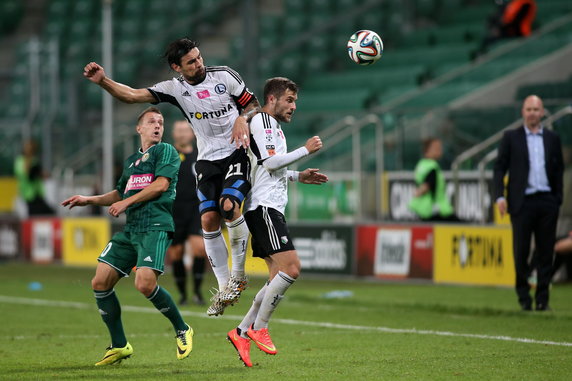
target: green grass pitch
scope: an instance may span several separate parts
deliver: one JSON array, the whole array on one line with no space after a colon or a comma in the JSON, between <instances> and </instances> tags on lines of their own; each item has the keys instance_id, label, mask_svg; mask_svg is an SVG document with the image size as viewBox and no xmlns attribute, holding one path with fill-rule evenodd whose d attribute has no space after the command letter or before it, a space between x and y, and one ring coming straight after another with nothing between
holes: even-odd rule
<instances>
[{"instance_id":1,"label":"green grass pitch","mask_svg":"<svg viewBox=\"0 0 572 381\"><path fill-rule=\"evenodd\" d=\"M122 280L116 289L124 309L122 314L126 332L135 352L133 357L116 366L96 368L92 365L100 359L109 343L106 329L97 312L89 283L94 270L20 264L0 264L0 379L15 380L176 380L521 380L572 380L572 285L556 285L552 291L552 313L523 313L518 310L513 289L484 287L437 286L428 284L371 282L348 279L302 277L289 291L271 321L271 332L279 353L275 356L267 356L253 346L252 351L253 368L242 367L233 348L226 340L226 333L236 325L264 280L255 277L239 304L228 309L222 318L208 318L205 313L206 307L184 307L185 318L195 329L194 349L189 359L177 361L174 334L169 323L132 285L133 277ZM350 290L354 296L344 299L325 299L322 294L333 290ZM172 277L164 276L160 282L176 297ZM41 282L42 290L29 290L29 282ZM212 276L207 278L205 286L215 284Z\"/></svg>"}]
</instances>

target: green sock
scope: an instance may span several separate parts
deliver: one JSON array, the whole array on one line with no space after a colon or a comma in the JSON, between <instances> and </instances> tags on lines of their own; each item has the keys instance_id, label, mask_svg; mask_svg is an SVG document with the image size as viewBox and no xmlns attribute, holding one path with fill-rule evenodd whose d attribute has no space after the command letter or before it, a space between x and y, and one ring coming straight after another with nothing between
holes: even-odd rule
<instances>
[{"instance_id":1,"label":"green sock","mask_svg":"<svg viewBox=\"0 0 572 381\"><path fill-rule=\"evenodd\" d=\"M98 308L103 320L107 327L111 336L112 343L112 347L117 348L125 347L127 343L121 319L121 308L118 299L113 288L110 290L102 291L94 290L96 300Z\"/></svg>"},{"instance_id":2,"label":"green sock","mask_svg":"<svg viewBox=\"0 0 572 381\"><path fill-rule=\"evenodd\" d=\"M166 290L162 288L157 285L156 287L148 298L153 304L164 316L168 318L174 327L175 331L187 330L188 328L181 315L170 294Z\"/></svg>"}]
</instances>

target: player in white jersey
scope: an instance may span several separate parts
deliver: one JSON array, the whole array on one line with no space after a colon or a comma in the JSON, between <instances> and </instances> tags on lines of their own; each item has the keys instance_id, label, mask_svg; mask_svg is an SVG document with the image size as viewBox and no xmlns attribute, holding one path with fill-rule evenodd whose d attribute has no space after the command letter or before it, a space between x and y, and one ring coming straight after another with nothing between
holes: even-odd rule
<instances>
[{"instance_id":1,"label":"player in white jersey","mask_svg":"<svg viewBox=\"0 0 572 381\"><path fill-rule=\"evenodd\" d=\"M319 185L328 181L327 177L316 169L307 169L301 172L287 170L287 166L307 155L317 152L323 145L318 135L308 139L305 145L291 152L287 151L286 138L279 122L289 123L296 108L298 86L287 78L278 77L269 79L265 84L264 93L265 104L261 113L254 116L250 124L252 139L251 147L253 164L252 177L252 188L245 204L245 218L252 235L253 256L262 258L266 261L270 274L268 281L257 294L251 307L238 327L228 332L227 338L234 346L241 360L246 366L251 367L250 352L250 339L263 351L272 355L278 353L268 333L268 321L286 291L294 282L299 275L301 266L284 218L284 212L287 202L287 181L297 181L307 184L315 184Z\"/></svg>"},{"instance_id":2,"label":"player in white jersey","mask_svg":"<svg viewBox=\"0 0 572 381\"><path fill-rule=\"evenodd\" d=\"M181 38L169 44L164 55L171 69L178 73L179 77L158 83L149 88L135 89L107 78L103 68L93 61L84 68L84 76L118 99L127 103L153 103L168 102L180 109L191 124L197 138L198 160L196 164L197 180L197 192L206 252L218 282L218 291L211 300L212 304L206 312L210 315L223 314L225 308L236 301L246 286L247 281L244 271L246 249L249 232L240 210L241 205L250 188L249 176L250 164L246 151L251 141L247 121L259 110L259 104L254 94L249 91L241 77L234 70L225 66L205 67L197 43L187 38ZM220 228L222 215L228 228L232 255L232 275L228 268L228 251Z\"/></svg>"}]
</instances>

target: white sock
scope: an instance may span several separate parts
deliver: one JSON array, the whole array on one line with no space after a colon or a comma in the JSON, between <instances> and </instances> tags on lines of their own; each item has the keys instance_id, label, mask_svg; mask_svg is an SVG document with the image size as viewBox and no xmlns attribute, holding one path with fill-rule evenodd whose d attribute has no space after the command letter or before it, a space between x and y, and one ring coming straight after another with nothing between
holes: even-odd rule
<instances>
[{"instance_id":1,"label":"white sock","mask_svg":"<svg viewBox=\"0 0 572 381\"><path fill-rule=\"evenodd\" d=\"M295 279L280 271L272 280L267 287L264 297L254 323L254 329L259 330L263 328L267 328L270 317L278 305L287 289L294 283Z\"/></svg>"},{"instance_id":2,"label":"white sock","mask_svg":"<svg viewBox=\"0 0 572 381\"><path fill-rule=\"evenodd\" d=\"M219 290L221 290L227 285L230 275L228 265L228 252L226 243L220 229L213 232L207 232L203 230L203 235L206 253L218 282Z\"/></svg>"},{"instance_id":3,"label":"white sock","mask_svg":"<svg viewBox=\"0 0 572 381\"><path fill-rule=\"evenodd\" d=\"M245 274L245 265L247 244L248 244L249 231L243 216L242 215L234 221L226 223L228 229L231 248L232 262L232 275L238 277L243 277Z\"/></svg>"},{"instance_id":4,"label":"white sock","mask_svg":"<svg viewBox=\"0 0 572 381\"><path fill-rule=\"evenodd\" d=\"M246 333L255 320L268 287L268 281L259 291L256 295L254 299L251 307L241 322L238 327L241 331L241 336L245 338L249 338Z\"/></svg>"}]
</instances>

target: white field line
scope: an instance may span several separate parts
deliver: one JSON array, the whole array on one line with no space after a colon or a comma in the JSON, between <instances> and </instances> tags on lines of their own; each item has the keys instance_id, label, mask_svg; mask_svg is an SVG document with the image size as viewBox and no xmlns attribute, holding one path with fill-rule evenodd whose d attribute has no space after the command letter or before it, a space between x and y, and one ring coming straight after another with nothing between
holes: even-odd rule
<instances>
[{"instance_id":1,"label":"white field line","mask_svg":"<svg viewBox=\"0 0 572 381\"><path fill-rule=\"evenodd\" d=\"M408 334L455 337L500 341L568 347L572 347L572 342L564 342L514 337L510 336L461 333L444 331L409 329L341 324L328 322L307 321L290 319L273 319L271 322L291 325L312 327L329 328L345 330L365 331L402 334ZM0 303L29 305L36 306L61 307L89 310L91 309L95 310L95 304L91 304L79 302L62 301L17 297L0 295ZM210 317L203 313L188 311L181 311L182 316L189 316L198 318L232 320L237 322L242 320L242 316L234 315L225 315L218 317ZM126 305L122 307L122 311L145 313L158 313L157 309L150 307L143 307Z\"/></svg>"}]
</instances>

